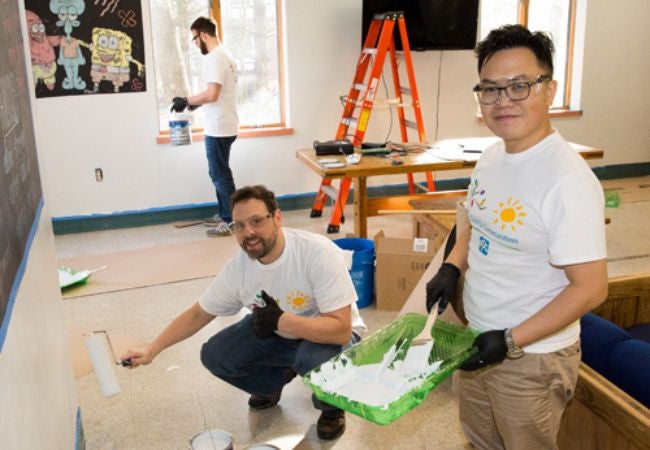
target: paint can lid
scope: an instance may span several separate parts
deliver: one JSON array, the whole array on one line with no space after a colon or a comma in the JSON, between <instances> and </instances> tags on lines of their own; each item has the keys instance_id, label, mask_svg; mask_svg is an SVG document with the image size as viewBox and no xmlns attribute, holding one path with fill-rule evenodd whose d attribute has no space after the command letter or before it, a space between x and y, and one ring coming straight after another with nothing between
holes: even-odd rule
<instances>
[{"instance_id":1,"label":"paint can lid","mask_svg":"<svg viewBox=\"0 0 650 450\"><path fill-rule=\"evenodd\" d=\"M232 435L225 431L213 429L214 430L207 430L196 435L190 439L190 450L233 450L232 443L233 442Z\"/></svg>"}]
</instances>

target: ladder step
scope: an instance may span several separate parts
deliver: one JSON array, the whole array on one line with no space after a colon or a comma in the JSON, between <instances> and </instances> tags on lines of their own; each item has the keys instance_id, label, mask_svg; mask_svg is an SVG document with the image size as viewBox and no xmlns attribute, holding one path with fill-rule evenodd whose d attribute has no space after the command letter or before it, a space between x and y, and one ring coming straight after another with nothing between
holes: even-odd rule
<instances>
[{"instance_id":1,"label":"ladder step","mask_svg":"<svg viewBox=\"0 0 650 450\"><path fill-rule=\"evenodd\" d=\"M355 83L357 84L353 84L352 88L361 92L365 91L367 89L367 85L363 83Z\"/></svg>"},{"instance_id":2,"label":"ladder step","mask_svg":"<svg viewBox=\"0 0 650 450\"><path fill-rule=\"evenodd\" d=\"M375 101L373 107L375 108L382 109L386 109L394 107L408 107L413 105L406 103L400 103L399 98L395 98L393 99L381 100Z\"/></svg>"},{"instance_id":3,"label":"ladder step","mask_svg":"<svg viewBox=\"0 0 650 450\"><path fill-rule=\"evenodd\" d=\"M422 192L428 193L429 192L427 187L422 185L423 184L418 183L414 183L415 185L416 190Z\"/></svg>"},{"instance_id":4,"label":"ladder step","mask_svg":"<svg viewBox=\"0 0 650 450\"><path fill-rule=\"evenodd\" d=\"M338 189L332 186L333 185L324 186L326 185L322 186L321 187L321 191L322 191L329 197L335 201L338 197Z\"/></svg>"},{"instance_id":5,"label":"ladder step","mask_svg":"<svg viewBox=\"0 0 650 450\"><path fill-rule=\"evenodd\" d=\"M407 95L412 96L412 92L411 88L406 87L404 86L400 86L399 89L401 94L403 94Z\"/></svg>"},{"instance_id":6,"label":"ladder step","mask_svg":"<svg viewBox=\"0 0 650 450\"><path fill-rule=\"evenodd\" d=\"M347 126L351 126L356 127L358 120L356 117L351 117L349 118L342 118L341 123L342 123Z\"/></svg>"},{"instance_id":7,"label":"ladder step","mask_svg":"<svg viewBox=\"0 0 650 450\"><path fill-rule=\"evenodd\" d=\"M416 129L418 128L417 123L414 121L404 119L404 125L411 128Z\"/></svg>"},{"instance_id":8,"label":"ladder step","mask_svg":"<svg viewBox=\"0 0 650 450\"><path fill-rule=\"evenodd\" d=\"M375 55L377 52L377 48L363 48L362 53L364 54Z\"/></svg>"}]
</instances>

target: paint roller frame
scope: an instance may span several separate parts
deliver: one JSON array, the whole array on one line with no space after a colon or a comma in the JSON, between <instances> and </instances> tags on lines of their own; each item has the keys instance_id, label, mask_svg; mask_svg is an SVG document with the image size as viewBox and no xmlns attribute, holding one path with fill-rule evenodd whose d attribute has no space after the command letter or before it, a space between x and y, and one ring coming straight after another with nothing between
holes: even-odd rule
<instances>
[{"instance_id":1,"label":"paint roller frame","mask_svg":"<svg viewBox=\"0 0 650 450\"><path fill-rule=\"evenodd\" d=\"M104 334L106 340L108 344L112 358L112 362L116 365L120 365L123 367L128 367L132 365L131 357L124 360L120 360L116 355L110 339L110 336L107 330L93 330L85 336L89 336L98 333Z\"/></svg>"}]
</instances>

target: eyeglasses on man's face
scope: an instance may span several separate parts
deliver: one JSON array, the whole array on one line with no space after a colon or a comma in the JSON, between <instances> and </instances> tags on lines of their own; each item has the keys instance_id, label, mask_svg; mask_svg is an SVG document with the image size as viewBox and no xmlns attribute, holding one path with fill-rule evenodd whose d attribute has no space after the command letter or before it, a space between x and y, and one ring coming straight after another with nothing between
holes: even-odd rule
<instances>
[{"instance_id":1,"label":"eyeglasses on man's face","mask_svg":"<svg viewBox=\"0 0 650 450\"><path fill-rule=\"evenodd\" d=\"M194 34L191 40L191 43L195 43L195 41L199 38L200 34L201 33L197 33L195 36Z\"/></svg>"},{"instance_id":2,"label":"eyeglasses on man's face","mask_svg":"<svg viewBox=\"0 0 650 450\"><path fill-rule=\"evenodd\" d=\"M238 234L244 232L247 226L254 230L258 230L262 228L273 215L272 213L268 213L264 216L254 216L245 220L239 221L234 221L228 224L229 229L233 232Z\"/></svg>"},{"instance_id":3,"label":"eyeglasses on man's face","mask_svg":"<svg viewBox=\"0 0 650 450\"><path fill-rule=\"evenodd\" d=\"M551 80L551 76L547 74L543 74L538 76L535 80L519 80L510 82L504 86L493 85L488 83L482 84L480 83L474 86L473 90L479 103L485 105L493 105L499 101L503 92L512 101L522 101L528 98L530 94L532 86L537 85L546 81Z\"/></svg>"}]
</instances>

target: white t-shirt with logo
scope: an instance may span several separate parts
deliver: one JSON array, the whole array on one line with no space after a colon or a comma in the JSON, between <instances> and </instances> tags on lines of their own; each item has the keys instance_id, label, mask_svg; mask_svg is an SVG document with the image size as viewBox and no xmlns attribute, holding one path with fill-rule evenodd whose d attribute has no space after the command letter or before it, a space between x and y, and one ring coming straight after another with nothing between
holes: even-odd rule
<instances>
[{"instance_id":1,"label":"white t-shirt with logo","mask_svg":"<svg viewBox=\"0 0 650 450\"><path fill-rule=\"evenodd\" d=\"M569 283L562 266L593 261L606 258L606 246L604 222L604 197L601 185L582 157L556 131L528 150L515 154L506 153L503 141L499 141L484 152L472 175L467 198L468 213L472 228L469 249L469 268L466 274L464 288L464 308L470 327L482 331L515 327L536 313L557 296ZM556 351L577 342L580 331L578 320L565 328L524 348L529 353L545 353Z\"/></svg>"},{"instance_id":2,"label":"white t-shirt with logo","mask_svg":"<svg viewBox=\"0 0 650 450\"><path fill-rule=\"evenodd\" d=\"M237 110L237 79L238 73L237 64L222 45L218 46L205 56L203 68L203 81L206 86L210 83L215 83L221 85L219 97L216 102L207 103L203 105L204 123L204 134L213 137L220 137L237 136L239 127L239 120Z\"/></svg>"},{"instance_id":3,"label":"white t-shirt with logo","mask_svg":"<svg viewBox=\"0 0 650 450\"><path fill-rule=\"evenodd\" d=\"M283 227L285 239L285 247L280 257L270 264L262 264L256 259L252 259L242 250L223 268L200 299L199 304L207 313L219 316L235 315L244 307L251 309L256 301L256 297L262 289L277 300L282 310L304 317L314 317L352 305L352 329L357 332L365 331L366 327L360 316L356 305L357 295L346 265L342 250L324 236L300 230ZM296 338L288 334L277 333L288 338Z\"/></svg>"}]
</instances>

